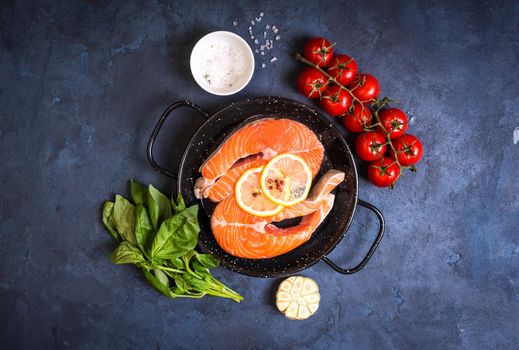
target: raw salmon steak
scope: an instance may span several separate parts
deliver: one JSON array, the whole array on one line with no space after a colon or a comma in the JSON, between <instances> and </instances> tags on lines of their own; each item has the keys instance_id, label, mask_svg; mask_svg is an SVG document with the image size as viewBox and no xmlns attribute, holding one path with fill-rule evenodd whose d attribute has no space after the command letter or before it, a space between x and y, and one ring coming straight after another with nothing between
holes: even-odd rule
<instances>
[{"instance_id":1,"label":"raw salmon steak","mask_svg":"<svg viewBox=\"0 0 519 350\"><path fill-rule=\"evenodd\" d=\"M202 177L197 180L195 186L195 194L197 198L208 198L209 190L217 181L242 160L254 155L259 156L264 160L268 160L281 153L293 153L305 159L314 177L319 170L324 156L324 148L316 135L306 126L296 121L285 118L278 119L264 118L247 124L228 137L213 153L200 168ZM228 196L233 190L224 192Z\"/></svg>"},{"instance_id":2,"label":"raw salmon steak","mask_svg":"<svg viewBox=\"0 0 519 350\"><path fill-rule=\"evenodd\" d=\"M234 196L230 196L217 205L211 219L211 228L216 239L221 248L233 256L252 259L271 258L293 250L310 239L313 233L329 213L333 205L334 197L330 192L344 179L344 173L336 170L330 170L322 176L318 183L314 186L308 198L304 201L293 206L286 208L278 214L268 218L255 216L244 211L236 203ZM297 217L302 217L301 222L297 225L287 228L279 228L272 223Z\"/></svg>"}]
</instances>

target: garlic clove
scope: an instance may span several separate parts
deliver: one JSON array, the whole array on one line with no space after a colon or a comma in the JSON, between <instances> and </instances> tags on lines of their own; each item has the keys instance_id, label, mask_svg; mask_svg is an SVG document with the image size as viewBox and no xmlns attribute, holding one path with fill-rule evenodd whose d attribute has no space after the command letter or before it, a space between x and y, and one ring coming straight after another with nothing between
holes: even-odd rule
<instances>
[{"instance_id":1,"label":"garlic clove","mask_svg":"<svg viewBox=\"0 0 519 350\"><path fill-rule=\"evenodd\" d=\"M297 316L298 317L296 318L301 320L306 319L311 316L311 313L307 305L300 305L299 308Z\"/></svg>"}]
</instances>

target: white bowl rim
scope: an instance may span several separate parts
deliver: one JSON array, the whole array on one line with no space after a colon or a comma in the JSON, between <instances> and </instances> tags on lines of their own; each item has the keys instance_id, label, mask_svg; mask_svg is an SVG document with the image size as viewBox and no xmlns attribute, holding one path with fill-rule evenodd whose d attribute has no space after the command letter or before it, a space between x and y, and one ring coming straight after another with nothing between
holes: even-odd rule
<instances>
[{"instance_id":1,"label":"white bowl rim","mask_svg":"<svg viewBox=\"0 0 519 350\"><path fill-rule=\"evenodd\" d=\"M254 55L251 48L247 42L243 38L237 34L229 31L215 31L209 33L205 35L197 41L191 52L190 59L190 65L191 73L193 77L199 86L204 90L212 94L220 96L226 96L234 94L240 91L247 86L251 79L254 73L255 67L255 62ZM221 37L230 36L236 38L243 46L249 57L251 61L251 64L248 71L245 73L249 75L248 76L243 84L236 86L234 89L222 91L212 90L208 87L198 78L194 72L194 68L195 64L194 61L195 57L194 55L195 51L202 41L202 40L206 39L212 36Z\"/></svg>"}]
</instances>

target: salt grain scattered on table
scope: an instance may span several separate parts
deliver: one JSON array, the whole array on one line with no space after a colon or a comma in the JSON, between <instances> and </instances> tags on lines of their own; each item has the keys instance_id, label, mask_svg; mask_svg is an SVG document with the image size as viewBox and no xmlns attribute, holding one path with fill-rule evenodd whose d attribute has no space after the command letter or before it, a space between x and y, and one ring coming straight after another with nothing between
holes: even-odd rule
<instances>
[{"instance_id":1,"label":"salt grain scattered on table","mask_svg":"<svg viewBox=\"0 0 519 350\"><path fill-rule=\"evenodd\" d=\"M266 24L263 33L263 39L265 39L265 42L260 44L259 40L253 35L253 31L252 27L253 26L261 21L265 13L261 12L260 11L259 16L253 18L251 21L252 26L249 27L249 33L251 38L256 46L254 52L263 56L265 56L265 50L273 50L274 46L274 40L281 40L281 35L272 36L272 40L268 38L268 30L272 30L275 34L280 30L274 25ZM270 60L271 63L276 62L278 59L274 55ZM266 67L266 64L263 62L261 65L262 69ZM237 26L237 21L234 21L233 24Z\"/></svg>"},{"instance_id":2,"label":"salt grain scattered on table","mask_svg":"<svg viewBox=\"0 0 519 350\"><path fill-rule=\"evenodd\" d=\"M233 25L236 26L238 25L238 22L237 21L233 21Z\"/></svg>"}]
</instances>

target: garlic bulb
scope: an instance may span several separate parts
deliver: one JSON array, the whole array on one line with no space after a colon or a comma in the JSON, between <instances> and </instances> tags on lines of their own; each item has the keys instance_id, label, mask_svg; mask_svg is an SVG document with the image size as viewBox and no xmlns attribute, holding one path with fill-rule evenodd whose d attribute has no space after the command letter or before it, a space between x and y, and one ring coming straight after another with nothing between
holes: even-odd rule
<instances>
[{"instance_id":1,"label":"garlic bulb","mask_svg":"<svg viewBox=\"0 0 519 350\"><path fill-rule=\"evenodd\" d=\"M299 276L293 276L284 280L280 285L276 294L276 306L287 318L292 319L301 320L306 319L314 314L318 310L320 298L319 289L317 283L311 278Z\"/></svg>"}]
</instances>

